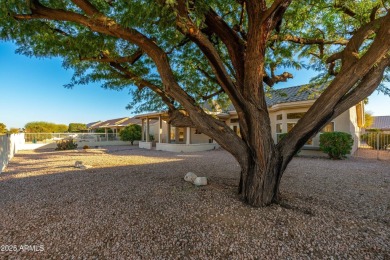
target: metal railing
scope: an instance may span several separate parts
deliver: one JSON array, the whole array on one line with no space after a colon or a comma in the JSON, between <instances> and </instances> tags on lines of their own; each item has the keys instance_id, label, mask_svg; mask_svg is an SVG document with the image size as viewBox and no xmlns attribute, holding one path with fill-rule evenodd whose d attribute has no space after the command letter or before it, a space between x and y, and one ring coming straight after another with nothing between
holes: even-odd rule
<instances>
[{"instance_id":1,"label":"metal railing","mask_svg":"<svg viewBox=\"0 0 390 260\"><path fill-rule=\"evenodd\" d=\"M354 155L360 157L372 159L385 160L390 160L390 133L384 132L368 132L359 135L359 142L358 148Z\"/></svg>"},{"instance_id":2,"label":"metal railing","mask_svg":"<svg viewBox=\"0 0 390 260\"><path fill-rule=\"evenodd\" d=\"M25 133L25 143L51 143L66 139L72 139L77 142L94 142L115 141L119 141L120 139L118 134L114 133L106 133L108 134L102 133Z\"/></svg>"}]
</instances>

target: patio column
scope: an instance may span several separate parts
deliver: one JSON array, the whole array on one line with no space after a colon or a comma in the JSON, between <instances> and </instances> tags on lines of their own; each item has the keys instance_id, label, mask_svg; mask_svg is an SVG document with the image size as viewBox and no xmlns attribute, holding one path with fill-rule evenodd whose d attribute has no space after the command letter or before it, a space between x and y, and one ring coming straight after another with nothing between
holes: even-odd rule
<instances>
[{"instance_id":1,"label":"patio column","mask_svg":"<svg viewBox=\"0 0 390 260\"><path fill-rule=\"evenodd\" d=\"M141 119L141 141L144 141L144 119Z\"/></svg>"},{"instance_id":2,"label":"patio column","mask_svg":"<svg viewBox=\"0 0 390 260\"><path fill-rule=\"evenodd\" d=\"M159 118L159 122L158 137L158 142L161 143L162 126L161 114L160 116L159 114L159 116L158 120Z\"/></svg>"},{"instance_id":3,"label":"patio column","mask_svg":"<svg viewBox=\"0 0 390 260\"><path fill-rule=\"evenodd\" d=\"M149 134L150 136L149 129L150 125L149 124L149 118L146 118L146 142L149 142Z\"/></svg>"},{"instance_id":4,"label":"patio column","mask_svg":"<svg viewBox=\"0 0 390 260\"><path fill-rule=\"evenodd\" d=\"M171 143L171 138L170 140L171 134L171 124L167 123L167 143Z\"/></svg>"},{"instance_id":5,"label":"patio column","mask_svg":"<svg viewBox=\"0 0 390 260\"><path fill-rule=\"evenodd\" d=\"M191 144L191 129L190 127L186 127L186 143L187 145Z\"/></svg>"}]
</instances>

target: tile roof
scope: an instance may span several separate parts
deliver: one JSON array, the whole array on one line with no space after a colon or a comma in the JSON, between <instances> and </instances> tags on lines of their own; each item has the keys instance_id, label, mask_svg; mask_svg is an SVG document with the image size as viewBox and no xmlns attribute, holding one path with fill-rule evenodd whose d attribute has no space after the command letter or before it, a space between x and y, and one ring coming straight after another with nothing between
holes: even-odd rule
<instances>
[{"instance_id":1,"label":"tile roof","mask_svg":"<svg viewBox=\"0 0 390 260\"><path fill-rule=\"evenodd\" d=\"M390 129L390 116L373 116L373 124L369 127L372 129Z\"/></svg>"},{"instance_id":2,"label":"tile roof","mask_svg":"<svg viewBox=\"0 0 390 260\"><path fill-rule=\"evenodd\" d=\"M314 88L307 85L302 86L298 86L280 89L272 89L266 96L266 102L269 107L277 104L302 101L310 100L314 100L318 98L320 94L321 90L323 90L325 86L316 87Z\"/></svg>"},{"instance_id":3,"label":"tile roof","mask_svg":"<svg viewBox=\"0 0 390 260\"><path fill-rule=\"evenodd\" d=\"M87 128L89 128L99 124L100 122L101 124L101 121L98 121L89 123L86 124Z\"/></svg>"},{"instance_id":4,"label":"tile roof","mask_svg":"<svg viewBox=\"0 0 390 260\"><path fill-rule=\"evenodd\" d=\"M119 123L121 124L119 125L124 125L126 126L130 124L141 124L141 119L132 118L128 118L124 121Z\"/></svg>"},{"instance_id":5,"label":"tile roof","mask_svg":"<svg viewBox=\"0 0 390 260\"><path fill-rule=\"evenodd\" d=\"M268 107L270 107L277 104L294 102L310 100L314 100L318 98L323 89L325 88L324 85L317 87L312 87L308 85L301 86L297 86L279 89L273 89L268 93L266 95L266 102ZM225 110L230 111L236 111L232 104Z\"/></svg>"},{"instance_id":6,"label":"tile roof","mask_svg":"<svg viewBox=\"0 0 390 260\"><path fill-rule=\"evenodd\" d=\"M100 126L114 126L118 125L122 122L128 119L128 117L124 117L122 118L112 119L104 121Z\"/></svg>"},{"instance_id":7,"label":"tile roof","mask_svg":"<svg viewBox=\"0 0 390 260\"><path fill-rule=\"evenodd\" d=\"M87 124L88 128L93 129L105 127L124 126L126 126L132 124L141 124L141 120L139 119L131 118L127 117L123 117L123 118L112 119L101 122L101 121Z\"/></svg>"}]
</instances>

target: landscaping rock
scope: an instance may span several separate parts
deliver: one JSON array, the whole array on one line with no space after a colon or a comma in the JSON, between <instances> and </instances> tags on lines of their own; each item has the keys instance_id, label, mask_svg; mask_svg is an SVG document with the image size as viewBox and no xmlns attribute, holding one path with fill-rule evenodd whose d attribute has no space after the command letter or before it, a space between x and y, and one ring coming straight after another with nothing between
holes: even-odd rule
<instances>
[{"instance_id":1,"label":"landscaping rock","mask_svg":"<svg viewBox=\"0 0 390 260\"><path fill-rule=\"evenodd\" d=\"M197 177L197 175L192 172L188 172L184 177L184 180L188 182L194 183L194 182Z\"/></svg>"},{"instance_id":2,"label":"landscaping rock","mask_svg":"<svg viewBox=\"0 0 390 260\"><path fill-rule=\"evenodd\" d=\"M197 177L194 181L193 183L197 186L203 186L207 185L207 177Z\"/></svg>"},{"instance_id":3,"label":"landscaping rock","mask_svg":"<svg viewBox=\"0 0 390 260\"><path fill-rule=\"evenodd\" d=\"M76 169L77 168L81 168L82 165L83 167L83 162L81 161L76 161L75 164Z\"/></svg>"}]
</instances>

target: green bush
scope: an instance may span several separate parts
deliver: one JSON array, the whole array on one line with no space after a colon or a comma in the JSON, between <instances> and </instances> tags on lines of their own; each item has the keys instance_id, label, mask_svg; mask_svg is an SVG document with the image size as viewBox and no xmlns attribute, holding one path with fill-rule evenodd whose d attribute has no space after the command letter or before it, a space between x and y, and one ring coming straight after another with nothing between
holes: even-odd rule
<instances>
[{"instance_id":1,"label":"green bush","mask_svg":"<svg viewBox=\"0 0 390 260\"><path fill-rule=\"evenodd\" d=\"M130 141L132 146L135 140L140 140L142 135L142 130L141 126L137 125L132 125L127 126L122 130L121 130L119 134L122 141Z\"/></svg>"},{"instance_id":2,"label":"green bush","mask_svg":"<svg viewBox=\"0 0 390 260\"><path fill-rule=\"evenodd\" d=\"M320 136L320 150L328 154L331 159L341 159L346 157L346 155L350 153L353 145L353 140L352 135L347 133L341 132L325 132L327 133L322 133Z\"/></svg>"},{"instance_id":3,"label":"green bush","mask_svg":"<svg viewBox=\"0 0 390 260\"><path fill-rule=\"evenodd\" d=\"M77 144L75 143L73 139L63 139L65 140L61 140L57 142L57 146L56 150L70 150L75 149L77 148Z\"/></svg>"},{"instance_id":4,"label":"green bush","mask_svg":"<svg viewBox=\"0 0 390 260\"><path fill-rule=\"evenodd\" d=\"M372 133L368 133L361 135L361 140L367 143L367 145L368 145L375 149L382 149L384 150L390 147L390 134L386 134L379 132L370 132Z\"/></svg>"}]
</instances>

